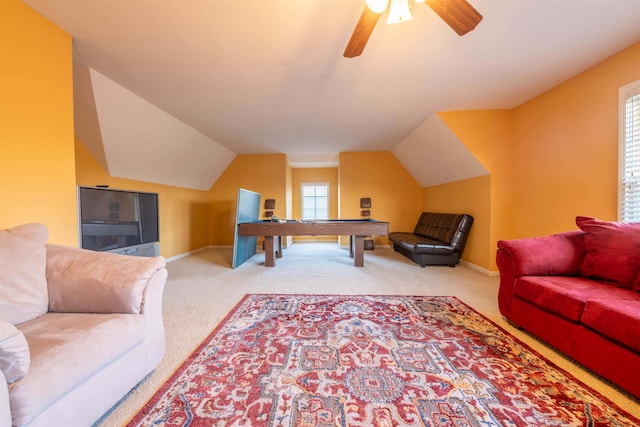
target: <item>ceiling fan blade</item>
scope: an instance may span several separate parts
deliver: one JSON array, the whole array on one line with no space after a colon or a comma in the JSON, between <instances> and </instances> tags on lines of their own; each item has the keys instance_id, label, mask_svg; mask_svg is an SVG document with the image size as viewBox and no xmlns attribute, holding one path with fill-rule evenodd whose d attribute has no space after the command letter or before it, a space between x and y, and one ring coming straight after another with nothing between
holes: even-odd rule
<instances>
[{"instance_id":1,"label":"ceiling fan blade","mask_svg":"<svg viewBox=\"0 0 640 427\"><path fill-rule=\"evenodd\" d=\"M371 11L366 5L355 28L343 54L344 57L350 58L358 56L362 53L367 42L381 14Z\"/></svg>"},{"instance_id":2,"label":"ceiling fan blade","mask_svg":"<svg viewBox=\"0 0 640 427\"><path fill-rule=\"evenodd\" d=\"M469 32L475 28L482 19L482 15L465 0L426 0L427 5L446 22L457 34L461 36Z\"/></svg>"}]
</instances>

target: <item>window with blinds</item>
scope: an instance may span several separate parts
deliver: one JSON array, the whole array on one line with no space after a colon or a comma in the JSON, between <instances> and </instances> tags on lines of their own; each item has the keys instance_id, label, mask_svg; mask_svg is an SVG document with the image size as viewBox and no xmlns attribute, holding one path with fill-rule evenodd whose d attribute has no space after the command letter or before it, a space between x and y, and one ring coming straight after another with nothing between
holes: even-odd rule
<instances>
[{"instance_id":1,"label":"window with blinds","mask_svg":"<svg viewBox=\"0 0 640 427\"><path fill-rule=\"evenodd\" d=\"M302 202L301 211L303 220L318 220L323 219L325 220L329 218L329 183L303 183L301 187Z\"/></svg>"},{"instance_id":2,"label":"window with blinds","mask_svg":"<svg viewBox=\"0 0 640 427\"><path fill-rule=\"evenodd\" d=\"M620 89L621 112L620 151L620 162L619 220L623 222L640 222L640 81L632 84Z\"/></svg>"}]
</instances>

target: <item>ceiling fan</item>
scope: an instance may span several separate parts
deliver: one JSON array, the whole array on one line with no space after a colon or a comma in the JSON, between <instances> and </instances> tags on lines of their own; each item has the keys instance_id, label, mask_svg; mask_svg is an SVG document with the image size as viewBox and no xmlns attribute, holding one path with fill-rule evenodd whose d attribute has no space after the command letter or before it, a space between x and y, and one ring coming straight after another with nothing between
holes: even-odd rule
<instances>
[{"instance_id":1,"label":"ceiling fan","mask_svg":"<svg viewBox=\"0 0 640 427\"><path fill-rule=\"evenodd\" d=\"M391 2L389 23L411 19L409 12L409 0L365 0L366 4L343 55L348 58L359 56L362 52L382 12L386 11L387 5ZM482 19L482 15L465 0L413 0L417 3L424 2L460 36L464 35L474 29Z\"/></svg>"}]
</instances>

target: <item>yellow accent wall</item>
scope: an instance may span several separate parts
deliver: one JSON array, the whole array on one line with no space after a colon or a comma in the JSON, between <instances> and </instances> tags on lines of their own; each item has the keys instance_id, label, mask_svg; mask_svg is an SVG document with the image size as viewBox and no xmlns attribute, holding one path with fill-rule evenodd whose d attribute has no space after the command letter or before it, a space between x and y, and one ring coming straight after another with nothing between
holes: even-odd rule
<instances>
[{"instance_id":1,"label":"yellow accent wall","mask_svg":"<svg viewBox=\"0 0 640 427\"><path fill-rule=\"evenodd\" d=\"M360 197L368 197L372 199L371 217L378 220L390 222L390 231L412 231L422 210L423 204L423 191L421 187L402 165L392 153L388 152L344 152L339 154L339 200L340 218L347 219L360 218ZM379 236L374 238L374 244L389 245L388 238ZM348 238L341 238L341 245L348 245Z\"/></svg>"},{"instance_id":2,"label":"yellow accent wall","mask_svg":"<svg viewBox=\"0 0 640 427\"><path fill-rule=\"evenodd\" d=\"M327 182L329 185L329 214L330 218L335 219L339 217L338 202L339 187L338 182L338 168L292 168L292 204L291 209L292 215L288 219L298 219L302 218L301 207L301 185L304 183ZM293 241L320 241L336 241L338 236L320 236L316 237L306 236L294 236Z\"/></svg>"},{"instance_id":3,"label":"yellow accent wall","mask_svg":"<svg viewBox=\"0 0 640 427\"><path fill-rule=\"evenodd\" d=\"M515 113L511 110L483 110L477 111L441 112L439 116L489 172L490 176L424 188L424 211L468 213L474 216L474 223L462 258L487 270L497 271L494 254L497 240L511 234L513 215L512 205L515 192L514 170L515 136Z\"/></svg>"},{"instance_id":4,"label":"yellow accent wall","mask_svg":"<svg viewBox=\"0 0 640 427\"><path fill-rule=\"evenodd\" d=\"M285 218L294 218L293 211L293 169L287 163L286 170L286 213Z\"/></svg>"},{"instance_id":5,"label":"yellow accent wall","mask_svg":"<svg viewBox=\"0 0 640 427\"><path fill-rule=\"evenodd\" d=\"M617 220L618 146L618 92L620 87L640 79L640 42L516 108L515 184L518 191L514 199L514 232L511 237L521 237L553 233L576 228L575 219L577 215L595 216L605 220Z\"/></svg>"},{"instance_id":6,"label":"yellow accent wall","mask_svg":"<svg viewBox=\"0 0 640 427\"><path fill-rule=\"evenodd\" d=\"M488 269L491 264L490 253L488 246L491 238L490 219L490 210L491 192L490 188L491 180L489 176L484 176L431 187L424 188L425 211L449 213L465 213L474 216L474 222L463 253L462 259L476 265Z\"/></svg>"},{"instance_id":7,"label":"yellow accent wall","mask_svg":"<svg viewBox=\"0 0 640 427\"><path fill-rule=\"evenodd\" d=\"M233 245L234 237L237 193L240 187L261 194L260 209L260 220L264 214L264 199L276 199L275 215L283 218L287 215L288 171L286 155L282 154L267 154L265 155L238 155L225 170L209 191L211 199L210 221L209 225L210 239L212 245L220 246Z\"/></svg>"},{"instance_id":8,"label":"yellow accent wall","mask_svg":"<svg viewBox=\"0 0 640 427\"><path fill-rule=\"evenodd\" d=\"M490 180L484 182L485 192L489 194L489 232L473 236L469 257L488 247L490 264L482 263L483 257L478 257L478 265L496 271L495 252L497 240L536 236L576 229L575 220L576 215L595 216L605 220L617 220L618 146L618 88L640 79L640 42L602 62L512 110L440 112L440 117L490 172ZM444 189L451 188L462 194L470 194L479 183L470 181L424 188L425 210L446 210L455 203L456 194L452 190L449 197L442 194ZM485 202L476 199L466 209L486 211ZM473 234L480 223L475 222Z\"/></svg>"},{"instance_id":9,"label":"yellow accent wall","mask_svg":"<svg viewBox=\"0 0 640 427\"><path fill-rule=\"evenodd\" d=\"M160 252L162 256L171 257L186 253L209 246L209 229L210 192L183 188L127 179L111 177L80 142L75 143L77 184L85 186L107 185L111 188L159 193Z\"/></svg>"},{"instance_id":10,"label":"yellow accent wall","mask_svg":"<svg viewBox=\"0 0 640 427\"><path fill-rule=\"evenodd\" d=\"M72 40L69 35L19 1L2 0L0 6L0 230L29 222L42 222L49 228L49 243L77 245L77 218L74 164L74 137L72 73Z\"/></svg>"},{"instance_id":11,"label":"yellow accent wall","mask_svg":"<svg viewBox=\"0 0 640 427\"><path fill-rule=\"evenodd\" d=\"M293 168L287 164L286 167L286 213L285 218L293 218L293 212L292 208L293 204ZM283 242L283 246L286 247L293 242L293 236L287 236Z\"/></svg>"},{"instance_id":12,"label":"yellow accent wall","mask_svg":"<svg viewBox=\"0 0 640 427\"><path fill-rule=\"evenodd\" d=\"M211 214L210 233L212 245L233 245L237 191L240 187L262 194L261 207L265 198L276 198L275 216L297 219L300 215L300 182L305 181L329 181L332 189L330 210L333 218L360 218L359 201L361 197L372 197L372 218L391 222L391 230L412 230L422 208L422 188L390 152L340 153L338 168L289 168L285 154L261 155L238 155L210 189ZM387 237L377 237L376 244L389 244ZM348 238L340 241L345 247L348 243Z\"/></svg>"}]
</instances>

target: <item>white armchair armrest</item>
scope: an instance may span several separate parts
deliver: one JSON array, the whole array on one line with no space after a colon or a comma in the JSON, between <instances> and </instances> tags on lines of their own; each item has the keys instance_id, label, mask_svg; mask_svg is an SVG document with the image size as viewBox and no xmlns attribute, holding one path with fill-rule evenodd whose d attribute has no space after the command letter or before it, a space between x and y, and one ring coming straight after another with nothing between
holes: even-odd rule
<instances>
[{"instance_id":1,"label":"white armchair armrest","mask_svg":"<svg viewBox=\"0 0 640 427\"><path fill-rule=\"evenodd\" d=\"M56 312L132 313L144 313L145 299L150 291L146 288L151 283L161 283L163 289L166 276L165 261L164 257L138 257L91 251L67 246L47 244L47 264L46 273L49 297L49 311Z\"/></svg>"},{"instance_id":2,"label":"white armchair armrest","mask_svg":"<svg viewBox=\"0 0 640 427\"><path fill-rule=\"evenodd\" d=\"M6 381L5 377L2 371L0 369L0 427L11 427L12 423L9 394L8 391L8 385Z\"/></svg>"}]
</instances>

